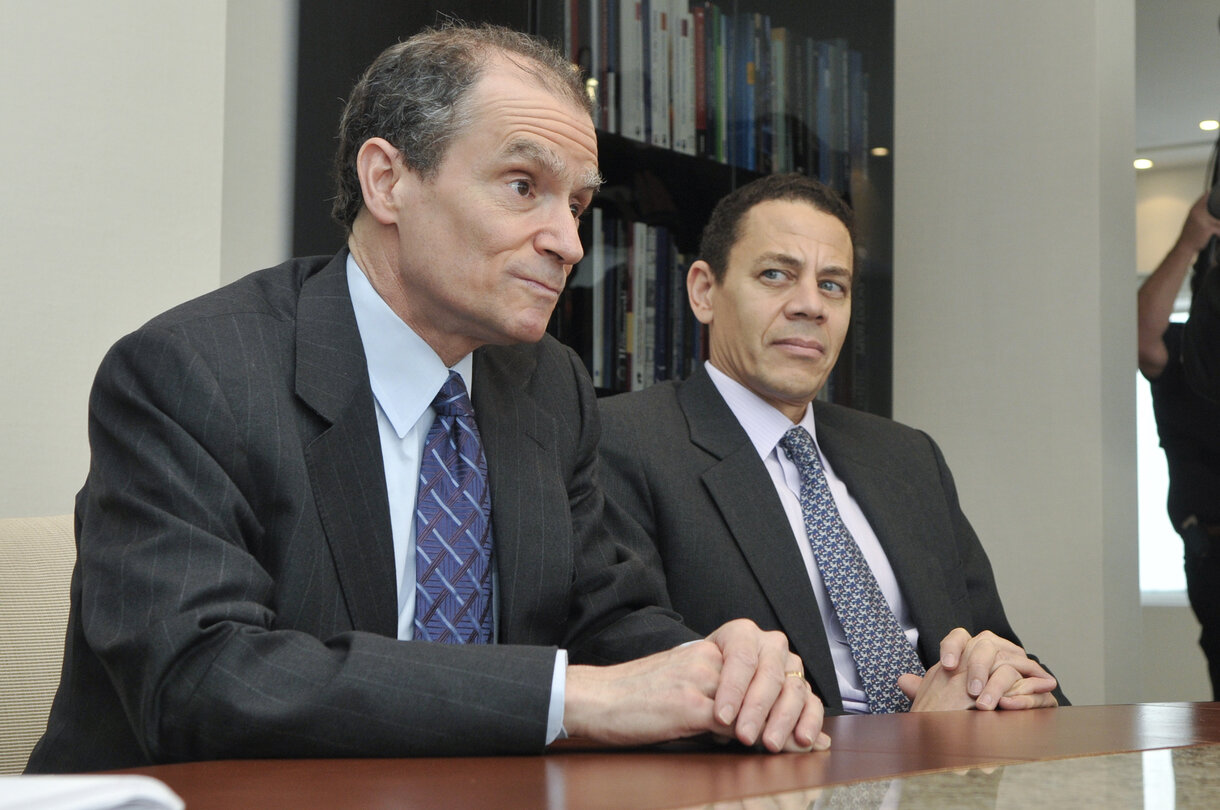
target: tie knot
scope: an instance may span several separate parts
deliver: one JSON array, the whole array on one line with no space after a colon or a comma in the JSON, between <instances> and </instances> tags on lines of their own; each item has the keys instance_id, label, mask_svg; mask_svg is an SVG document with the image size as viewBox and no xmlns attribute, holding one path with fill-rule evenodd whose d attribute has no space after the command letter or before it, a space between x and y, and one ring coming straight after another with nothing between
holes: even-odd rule
<instances>
[{"instance_id":1,"label":"tie knot","mask_svg":"<svg viewBox=\"0 0 1220 810\"><path fill-rule=\"evenodd\" d=\"M433 401L432 406L436 414L444 416L460 416L473 417L473 409L464 382L461 377L456 371L450 370L448 379L442 386Z\"/></svg>"},{"instance_id":2,"label":"tie knot","mask_svg":"<svg viewBox=\"0 0 1220 810\"><path fill-rule=\"evenodd\" d=\"M820 468L820 462L813 439L805 428L800 426L794 426L788 430L780 440L779 445L801 472L803 474L810 470Z\"/></svg>"}]
</instances>

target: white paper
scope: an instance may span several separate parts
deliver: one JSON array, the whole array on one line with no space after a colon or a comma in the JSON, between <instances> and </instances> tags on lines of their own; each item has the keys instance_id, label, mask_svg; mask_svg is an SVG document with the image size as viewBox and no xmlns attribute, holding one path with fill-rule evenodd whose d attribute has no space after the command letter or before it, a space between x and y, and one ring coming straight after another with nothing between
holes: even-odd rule
<instances>
[{"instance_id":1,"label":"white paper","mask_svg":"<svg viewBox=\"0 0 1220 810\"><path fill-rule=\"evenodd\" d=\"M183 810L185 803L162 782L151 777L139 775L73 775L69 776L22 776L0 777L0 810L129 810Z\"/></svg>"}]
</instances>

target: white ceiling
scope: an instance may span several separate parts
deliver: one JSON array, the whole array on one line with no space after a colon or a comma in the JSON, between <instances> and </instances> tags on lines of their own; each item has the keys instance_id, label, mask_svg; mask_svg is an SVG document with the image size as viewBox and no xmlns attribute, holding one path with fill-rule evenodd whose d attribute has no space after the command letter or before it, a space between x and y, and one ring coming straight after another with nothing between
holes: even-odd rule
<instances>
[{"instance_id":1,"label":"white ceiling","mask_svg":"<svg viewBox=\"0 0 1220 810\"><path fill-rule=\"evenodd\" d=\"M1205 162L1218 133L1201 132L1197 122L1206 119L1220 119L1220 0L1136 0L1136 146L1138 155L1150 157L1159 166Z\"/></svg>"}]
</instances>

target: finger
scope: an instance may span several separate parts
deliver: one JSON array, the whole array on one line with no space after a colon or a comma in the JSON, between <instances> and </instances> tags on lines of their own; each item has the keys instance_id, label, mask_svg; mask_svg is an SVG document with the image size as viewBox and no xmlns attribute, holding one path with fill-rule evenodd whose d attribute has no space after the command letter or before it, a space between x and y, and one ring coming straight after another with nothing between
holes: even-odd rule
<instances>
[{"instance_id":1,"label":"finger","mask_svg":"<svg viewBox=\"0 0 1220 810\"><path fill-rule=\"evenodd\" d=\"M1001 699L1006 696L1012 696L1033 693L1036 683L1025 683L1019 671L1010 665L1005 664L1000 666L993 672L976 699L976 707L981 710L992 710L998 707Z\"/></svg>"},{"instance_id":2,"label":"finger","mask_svg":"<svg viewBox=\"0 0 1220 810\"><path fill-rule=\"evenodd\" d=\"M1009 687L1004 696L1008 697L1022 695L1050 693L1058 686L1057 681L1052 677L1022 677Z\"/></svg>"},{"instance_id":3,"label":"finger","mask_svg":"<svg viewBox=\"0 0 1220 810\"><path fill-rule=\"evenodd\" d=\"M901 675L898 679L897 684L900 689L909 700L914 701L919 688L923 681L923 677L910 673Z\"/></svg>"},{"instance_id":4,"label":"finger","mask_svg":"<svg viewBox=\"0 0 1220 810\"><path fill-rule=\"evenodd\" d=\"M1054 695L1048 692L1029 694L1006 695L1000 699L999 708L1007 711L1018 710L1024 710L1040 708L1051 708L1059 705Z\"/></svg>"},{"instance_id":5,"label":"finger","mask_svg":"<svg viewBox=\"0 0 1220 810\"><path fill-rule=\"evenodd\" d=\"M990 634L985 632L974 637L967 645L966 653L967 693L980 698L1000 663L996 658L999 651ZM996 700L1002 695L1011 681L1002 689L992 691L992 697ZM1013 680L1019 676L1014 675Z\"/></svg>"},{"instance_id":6,"label":"finger","mask_svg":"<svg viewBox=\"0 0 1220 810\"><path fill-rule=\"evenodd\" d=\"M810 751L816 731L820 729L820 716L816 720L816 729L811 729L810 724L815 722L813 718L806 719L803 728L800 723L808 706L815 700L803 677L790 676L785 678L783 686L768 715L761 739L763 746L773 753L785 750Z\"/></svg>"},{"instance_id":7,"label":"finger","mask_svg":"<svg viewBox=\"0 0 1220 810\"><path fill-rule=\"evenodd\" d=\"M970 633L963 628L959 627L951 631L940 643L940 662L943 668L950 671L955 670L960 661L967 644L971 639Z\"/></svg>"},{"instance_id":8,"label":"finger","mask_svg":"<svg viewBox=\"0 0 1220 810\"><path fill-rule=\"evenodd\" d=\"M824 721L824 707L821 701L806 684L803 690L805 694L805 704L793 734L782 749L789 752L824 751L830 747L831 739L821 728Z\"/></svg>"},{"instance_id":9,"label":"finger","mask_svg":"<svg viewBox=\"0 0 1220 810\"><path fill-rule=\"evenodd\" d=\"M992 634L988 631L973 638L967 654L967 658L973 658L979 670L967 669L971 681L979 677L984 677L982 663L990 657L990 667L989 674L1004 665L1013 667L1024 677L1054 680L1052 675L1038 662L1027 655L1022 647L1008 640Z\"/></svg>"},{"instance_id":10,"label":"finger","mask_svg":"<svg viewBox=\"0 0 1220 810\"><path fill-rule=\"evenodd\" d=\"M751 622L740 634L732 646L723 648L724 664L721 675L721 686L717 691L715 703L716 717L724 719L723 709L737 694L741 695L736 713L735 730L738 740L745 744L751 745L758 741L774 705L784 689L785 671L804 671L800 659L789 652L786 638L782 633L761 631ZM727 700L722 704L721 690L730 689Z\"/></svg>"},{"instance_id":11,"label":"finger","mask_svg":"<svg viewBox=\"0 0 1220 810\"><path fill-rule=\"evenodd\" d=\"M1021 655L1002 655L1004 662L1018 670L1023 677L1054 681L1054 677L1035 660L1025 655L1023 650L1018 649Z\"/></svg>"},{"instance_id":12,"label":"finger","mask_svg":"<svg viewBox=\"0 0 1220 810\"><path fill-rule=\"evenodd\" d=\"M714 715L717 722L727 728L732 726L738 715L758 663L757 638L753 635L760 632L752 622L733 621L723 625L706 638L719 648L723 661L720 680L714 696Z\"/></svg>"}]
</instances>

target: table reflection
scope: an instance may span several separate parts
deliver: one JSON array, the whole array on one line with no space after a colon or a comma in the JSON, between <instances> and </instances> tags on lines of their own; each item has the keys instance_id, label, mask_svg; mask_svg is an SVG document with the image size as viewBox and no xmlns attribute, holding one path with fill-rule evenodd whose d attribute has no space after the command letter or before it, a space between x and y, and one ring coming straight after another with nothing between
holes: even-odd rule
<instances>
[{"instance_id":1,"label":"table reflection","mask_svg":"<svg viewBox=\"0 0 1220 810\"><path fill-rule=\"evenodd\" d=\"M834 810L845 807L866 810L955 810L959 808L994 808L1005 810L1026 810L1031 807L1155 808L1159 810L1212 810L1220 805L1220 745L1198 746L944 771L898 779L865 781L816 789L797 790L725 802L689 806L688 810Z\"/></svg>"}]
</instances>

